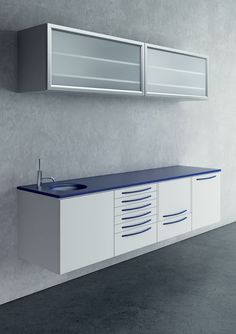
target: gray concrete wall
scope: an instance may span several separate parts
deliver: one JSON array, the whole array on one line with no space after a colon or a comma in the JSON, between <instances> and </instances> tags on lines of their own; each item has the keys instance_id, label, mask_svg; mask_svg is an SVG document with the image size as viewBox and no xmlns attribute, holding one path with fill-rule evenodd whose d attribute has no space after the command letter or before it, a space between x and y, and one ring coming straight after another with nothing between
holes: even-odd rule
<instances>
[{"instance_id":1,"label":"gray concrete wall","mask_svg":"<svg viewBox=\"0 0 236 334\"><path fill-rule=\"evenodd\" d=\"M236 141L236 69L235 65L236 53L236 4L234 0L221 1L217 0L39 0L0 0L0 156L1 160L0 173L0 304L82 275L83 271L60 277L41 268L17 259L17 217L16 186L36 182L36 160L40 155L45 173L54 176L58 179L80 177L178 164L219 167L223 168L222 183L222 223L228 223L236 218L236 157L235 153ZM210 97L208 101L178 101L166 98L153 98L66 93L16 93L16 31L30 26L49 22L117 36L210 55Z\"/></svg>"}]
</instances>

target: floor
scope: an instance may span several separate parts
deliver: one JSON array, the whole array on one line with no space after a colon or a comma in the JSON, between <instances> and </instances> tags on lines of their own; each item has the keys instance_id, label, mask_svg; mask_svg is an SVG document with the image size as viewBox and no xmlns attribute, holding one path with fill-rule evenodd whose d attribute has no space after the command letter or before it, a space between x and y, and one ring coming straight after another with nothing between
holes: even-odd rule
<instances>
[{"instance_id":1,"label":"floor","mask_svg":"<svg viewBox=\"0 0 236 334\"><path fill-rule=\"evenodd\" d=\"M224 227L187 240L88 275L1 306L0 311L0 333L22 334L26 333L41 334L47 333L110 334L170 334L236 334L236 223Z\"/></svg>"}]
</instances>

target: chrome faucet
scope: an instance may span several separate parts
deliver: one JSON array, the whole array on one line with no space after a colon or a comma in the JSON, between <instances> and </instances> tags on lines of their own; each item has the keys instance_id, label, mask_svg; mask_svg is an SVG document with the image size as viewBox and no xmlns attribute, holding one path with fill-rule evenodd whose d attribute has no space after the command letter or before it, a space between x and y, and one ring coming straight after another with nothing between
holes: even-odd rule
<instances>
[{"instance_id":1,"label":"chrome faucet","mask_svg":"<svg viewBox=\"0 0 236 334\"><path fill-rule=\"evenodd\" d=\"M37 179L37 186L39 190L41 189L42 185L42 181L45 180L52 180L50 181L55 182L55 179L52 177L42 177L41 162L39 158L38 160L38 164Z\"/></svg>"}]
</instances>

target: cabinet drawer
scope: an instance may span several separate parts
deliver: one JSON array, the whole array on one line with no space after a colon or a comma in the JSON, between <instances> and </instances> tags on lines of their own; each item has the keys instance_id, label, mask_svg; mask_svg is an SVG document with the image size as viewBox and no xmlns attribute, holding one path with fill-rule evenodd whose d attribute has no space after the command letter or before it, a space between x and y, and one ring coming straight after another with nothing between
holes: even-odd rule
<instances>
[{"instance_id":1,"label":"cabinet drawer","mask_svg":"<svg viewBox=\"0 0 236 334\"><path fill-rule=\"evenodd\" d=\"M156 223L156 215L152 216L150 216L137 219L132 220L128 222L125 222L120 224L116 224L115 227L115 233L126 232L133 228L144 227L151 224Z\"/></svg>"},{"instance_id":2,"label":"cabinet drawer","mask_svg":"<svg viewBox=\"0 0 236 334\"><path fill-rule=\"evenodd\" d=\"M115 193L115 198L121 198L130 196L135 195L142 195L146 194L150 192L156 191L156 184L145 184L143 185L136 186L130 187L128 187L116 190Z\"/></svg>"},{"instance_id":3,"label":"cabinet drawer","mask_svg":"<svg viewBox=\"0 0 236 334\"><path fill-rule=\"evenodd\" d=\"M119 233L115 235L115 256L140 248L147 246L156 242L156 224L152 224L146 226L135 228L126 232L126 231Z\"/></svg>"},{"instance_id":4,"label":"cabinet drawer","mask_svg":"<svg viewBox=\"0 0 236 334\"><path fill-rule=\"evenodd\" d=\"M181 178L183 179L172 180L159 183L159 220L162 220L180 215L181 214L188 214L191 210L191 178Z\"/></svg>"},{"instance_id":5,"label":"cabinet drawer","mask_svg":"<svg viewBox=\"0 0 236 334\"><path fill-rule=\"evenodd\" d=\"M145 219L150 216L155 215L156 215L156 206L152 206L144 209L138 210L137 210L134 212L124 213L126 214L115 216L115 224L126 223L128 223L133 220L140 218Z\"/></svg>"},{"instance_id":6,"label":"cabinet drawer","mask_svg":"<svg viewBox=\"0 0 236 334\"><path fill-rule=\"evenodd\" d=\"M135 206L136 205L147 201L151 201L156 200L157 196L156 191L153 191L153 192L142 194L142 193L129 196L127 197L129 198L124 197L118 198L115 199L115 206L116 208L121 207Z\"/></svg>"},{"instance_id":7,"label":"cabinet drawer","mask_svg":"<svg viewBox=\"0 0 236 334\"><path fill-rule=\"evenodd\" d=\"M158 226L157 231L158 229L157 235L157 239L158 241L162 241L191 231L191 215L181 215L183 216L178 216L178 218L174 217L168 219L160 222L158 222Z\"/></svg>"},{"instance_id":8,"label":"cabinet drawer","mask_svg":"<svg viewBox=\"0 0 236 334\"><path fill-rule=\"evenodd\" d=\"M115 213L116 217L118 215L131 214L135 214L141 210L147 210L155 206L156 205L156 201L154 200L150 201L145 201L141 203L134 203L130 205L119 207L115 208Z\"/></svg>"}]
</instances>

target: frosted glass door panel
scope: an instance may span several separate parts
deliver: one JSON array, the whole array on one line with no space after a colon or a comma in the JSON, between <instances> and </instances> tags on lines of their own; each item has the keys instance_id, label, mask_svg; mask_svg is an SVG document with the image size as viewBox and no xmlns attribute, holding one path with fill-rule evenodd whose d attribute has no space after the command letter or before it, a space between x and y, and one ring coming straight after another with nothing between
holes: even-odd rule
<instances>
[{"instance_id":1,"label":"frosted glass door panel","mask_svg":"<svg viewBox=\"0 0 236 334\"><path fill-rule=\"evenodd\" d=\"M52 30L52 85L72 86L117 90L142 91L141 78L141 45L138 45L90 36L56 30Z\"/></svg>"},{"instance_id":2,"label":"frosted glass door panel","mask_svg":"<svg viewBox=\"0 0 236 334\"><path fill-rule=\"evenodd\" d=\"M201 57L183 54L180 53L147 47L146 76L146 89L147 93L175 95L198 96L203 97L207 95L207 60Z\"/></svg>"},{"instance_id":3,"label":"frosted glass door panel","mask_svg":"<svg viewBox=\"0 0 236 334\"><path fill-rule=\"evenodd\" d=\"M151 66L158 66L176 69L188 71L201 72L199 73L205 74L205 59L174 52L156 49L150 48L148 48L148 64Z\"/></svg>"}]
</instances>

